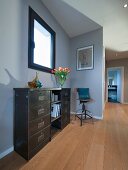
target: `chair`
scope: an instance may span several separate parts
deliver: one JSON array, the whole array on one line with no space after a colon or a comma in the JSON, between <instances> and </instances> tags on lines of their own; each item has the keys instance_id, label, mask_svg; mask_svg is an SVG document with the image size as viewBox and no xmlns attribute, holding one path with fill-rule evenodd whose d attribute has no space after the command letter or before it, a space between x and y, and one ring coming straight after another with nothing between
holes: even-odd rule
<instances>
[{"instance_id":1,"label":"chair","mask_svg":"<svg viewBox=\"0 0 128 170\"><path fill-rule=\"evenodd\" d=\"M77 90L79 98L78 100L80 101L80 104L82 104L82 109L77 110L75 116L75 120L76 118L76 117L80 119L80 124L82 127L82 123L84 119L87 119L87 117L92 119L93 121L92 113L88 110L86 108L85 104L88 102L92 101L91 97L90 99L89 88L77 88ZM81 112L77 112L80 111L81 110Z\"/></svg>"}]
</instances>

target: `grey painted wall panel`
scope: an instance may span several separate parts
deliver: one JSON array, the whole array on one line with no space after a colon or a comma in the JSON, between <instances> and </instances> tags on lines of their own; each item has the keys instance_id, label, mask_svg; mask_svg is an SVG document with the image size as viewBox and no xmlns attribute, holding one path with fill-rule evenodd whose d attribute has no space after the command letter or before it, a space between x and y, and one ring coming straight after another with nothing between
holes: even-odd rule
<instances>
[{"instance_id":1,"label":"grey painted wall panel","mask_svg":"<svg viewBox=\"0 0 128 170\"><path fill-rule=\"evenodd\" d=\"M102 96L103 90L102 92L103 81L102 77L103 61L103 32L102 28L95 31L84 34L71 39L71 56L70 60L71 64L71 71L72 69L71 76L71 86L72 88L83 87L89 87L90 89L90 94L94 101L90 104L88 106L89 108L92 112L95 117L102 117L103 109L103 103ZM78 71L76 69L76 50L79 48L87 46L89 46L92 45L94 46L94 69L90 70L86 70ZM75 108L76 103L75 98L72 102L72 107L71 105L72 112L75 112L76 106Z\"/></svg>"}]
</instances>

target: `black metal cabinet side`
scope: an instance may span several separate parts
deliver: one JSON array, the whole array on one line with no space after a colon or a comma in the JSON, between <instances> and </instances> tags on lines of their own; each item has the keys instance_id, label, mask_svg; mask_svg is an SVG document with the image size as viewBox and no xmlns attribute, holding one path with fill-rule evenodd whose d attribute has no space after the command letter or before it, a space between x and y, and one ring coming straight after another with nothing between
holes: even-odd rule
<instances>
[{"instance_id":1,"label":"black metal cabinet side","mask_svg":"<svg viewBox=\"0 0 128 170\"><path fill-rule=\"evenodd\" d=\"M61 127L62 129L66 127L70 122L70 90L71 92L70 88L63 88L61 92Z\"/></svg>"},{"instance_id":2,"label":"black metal cabinet side","mask_svg":"<svg viewBox=\"0 0 128 170\"><path fill-rule=\"evenodd\" d=\"M28 94L28 90L20 89L13 89L15 90L14 97L15 98L14 101L15 110L14 117L14 150L26 159L28 158L28 100L27 98Z\"/></svg>"}]
</instances>

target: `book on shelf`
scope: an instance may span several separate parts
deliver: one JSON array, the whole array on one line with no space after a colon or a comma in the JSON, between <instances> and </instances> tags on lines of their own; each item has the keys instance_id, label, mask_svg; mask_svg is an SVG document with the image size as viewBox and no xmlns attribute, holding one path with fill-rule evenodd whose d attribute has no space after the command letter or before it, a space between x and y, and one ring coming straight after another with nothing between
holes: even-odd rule
<instances>
[{"instance_id":1,"label":"book on shelf","mask_svg":"<svg viewBox=\"0 0 128 170\"><path fill-rule=\"evenodd\" d=\"M51 113L51 117L57 118L56 117L60 116L60 114L61 104L53 104L52 106Z\"/></svg>"},{"instance_id":2,"label":"book on shelf","mask_svg":"<svg viewBox=\"0 0 128 170\"><path fill-rule=\"evenodd\" d=\"M51 97L52 102L54 102L58 101L58 95L57 95L53 93L52 92Z\"/></svg>"},{"instance_id":3,"label":"book on shelf","mask_svg":"<svg viewBox=\"0 0 128 170\"><path fill-rule=\"evenodd\" d=\"M54 101L58 101L58 95L54 95Z\"/></svg>"},{"instance_id":4,"label":"book on shelf","mask_svg":"<svg viewBox=\"0 0 128 170\"><path fill-rule=\"evenodd\" d=\"M54 92L53 94L52 92L51 97L52 102L54 102Z\"/></svg>"}]
</instances>

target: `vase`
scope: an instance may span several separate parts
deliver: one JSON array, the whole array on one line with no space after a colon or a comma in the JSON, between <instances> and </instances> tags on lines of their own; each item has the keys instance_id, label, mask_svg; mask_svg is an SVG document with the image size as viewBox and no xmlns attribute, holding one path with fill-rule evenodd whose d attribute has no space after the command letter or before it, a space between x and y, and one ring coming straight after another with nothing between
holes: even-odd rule
<instances>
[{"instance_id":1,"label":"vase","mask_svg":"<svg viewBox=\"0 0 128 170\"><path fill-rule=\"evenodd\" d=\"M60 76L56 76L56 83L59 88L62 88L65 82L66 78L66 77L62 75Z\"/></svg>"},{"instance_id":2,"label":"vase","mask_svg":"<svg viewBox=\"0 0 128 170\"><path fill-rule=\"evenodd\" d=\"M40 82L38 77L38 73L36 71L36 75L34 79L30 82L28 82L28 86L31 88L41 88L42 87L42 83Z\"/></svg>"}]
</instances>

